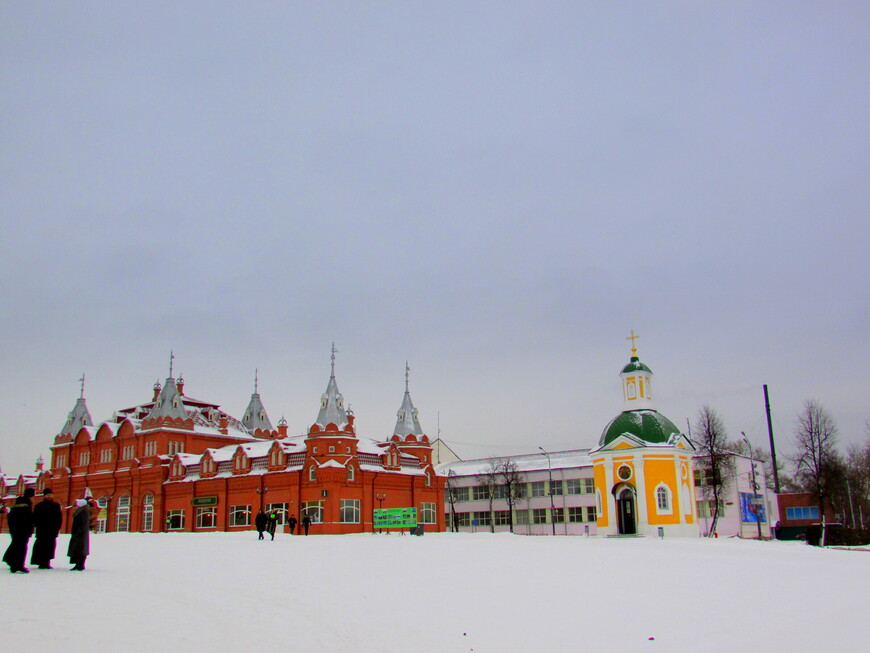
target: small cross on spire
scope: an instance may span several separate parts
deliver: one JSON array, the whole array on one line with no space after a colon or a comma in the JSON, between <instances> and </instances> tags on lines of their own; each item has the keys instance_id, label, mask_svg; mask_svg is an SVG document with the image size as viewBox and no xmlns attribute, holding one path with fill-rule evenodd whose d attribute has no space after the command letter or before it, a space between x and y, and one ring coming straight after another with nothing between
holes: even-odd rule
<instances>
[{"instance_id":1,"label":"small cross on spire","mask_svg":"<svg viewBox=\"0 0 870 653\"><path fill-rule=\"evenodd\" d=\"M338 351L335 346L334 340L331 349L331 377L334 377L335 359L335 355Z\"/></svg>"},{"instance_id":2,"label":"small cross on spire","mask_svg":"<svg viewBox=\"0 0 870 653\"><path fill-rule=\"evenodd\" d=\"M635 334L634 330L632 328L631 335L625 339L632 340L632 357L636 357L637 352L635 340L641 336Z\"/></svg>"},{"instance_id":3,"label":"small cross on spire","mask_svg":"<svg viewBox=\"0 0 870 653\"><path fill-rule=\"evenodd\" d=\"M170 354L170 358L169 377L172 378L173 376L173 368L174 356L174 352L175 351L171 350Z\"/></svg>"},{"instance_id":4,"label":"small cross on spire","mask_svg":"<svg viewBox=\"0 0 870 653\"><path fill-rule=\"evenodd\" d=\"M84 398L85 377L85 373L84 372L79 380L81 383L80 398Z\"/></svg>"},{"instance_id":5,"label":"small cross on spire","mask_svg":"<svg viewBox=\"0 0 870 653\"><path fill-rule=\"evenodd\" d=\"M259 393L258 392L258 368L255 368L255 394Z\"/></svg>"},{"instance_id":6,"label":"small cross on spire","mask_svg":"<svg viewBox=\"0 0 870 653\"><path fill-rule=\"evenodd\" d=\"M406 393L409 392L409 376L410 368L407 360L406 362L405 373Z\"/></svg>"}]
</instances>

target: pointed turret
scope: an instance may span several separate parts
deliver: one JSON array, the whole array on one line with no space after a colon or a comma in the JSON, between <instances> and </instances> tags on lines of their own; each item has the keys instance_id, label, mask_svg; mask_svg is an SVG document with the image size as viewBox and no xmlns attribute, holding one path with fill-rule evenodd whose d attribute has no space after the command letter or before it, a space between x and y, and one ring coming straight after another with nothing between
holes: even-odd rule
<instances>
[{"instance_id":1,"label":"pointed turret","mask_svg":"<svg viewBox=\"0 0 870 653\"><path fill-rule=\"evenodd\" d=\"M250 401L242 419L242 423L246 428L252 432L259 430L262 431L274 431L273 427L269 419L258 392L258 372L255 370L255 377L254 392L251 396Z\"/></svg>"},{"instance_id":2,"label":"pointed turret","mask_svg":"<svg viewBox=\"0 0 870 653\"><path fill-rule=\"evenodd\" d=\"M333 342L331 361L331 373L327 388L321 399L321 404L316 423L321 429L325 428L328 424L334 424L341 430L347 425L348 419L343 397L340 393L338 389L335 377L335 356L336 350Z\"/></svg>"},{"instance_id":3,"label":"pointed turret","mask_svg":"<svg viewBox=\"0 0 870 653\"><path fill-rule=\"evenodd\" d=\"M174 353L171 353L169 375L158 395L155 403L151 410L145 419L169 418L187 420L188 416L179 391L176 380L173 376L173 365Z\"/></svg>"},{"instance_id":4,"label":"pointed turret","mask_svg":"<svg viewBox=\"0 0 870 653\"><path fill-rule=\"evenodd\" d=\"M410 369L406 361L405 380L405 392L401 406L397 413L397 421L394 430L394 435L397 435L403 439L410 434L419 437L424 434L418 418L418 411L414 406L409 393L409 373Z\"/></svg>"},{"instance_id":5,"label":"pointed turret","mask_svg":"<svg viewBox=\"0 0 870 653\"><path fill-rule=\"evenodd\" d=\"M632 330L632 334L628 339L632 340L632 355L629 362L622 370L620 374L623 387L624 411L647 409L653 409L651 378L653 374L652 370L639 360L634 342L639 337Z\"/></svg>"},{"instance_id":6,"label":"pointed turret","mask_svg":"<svg viewBox=\"0 0 870 653\"><path fill-rule=\"evenodd\" d=\"M69 434L75 436L82 427L93 425L93 421L87 407L84 395L84 388L85 374L81 378L81 390L80 395L73 410L68 415L67 421L59 433L62 435Z\"/></svg>"}]
</instances>

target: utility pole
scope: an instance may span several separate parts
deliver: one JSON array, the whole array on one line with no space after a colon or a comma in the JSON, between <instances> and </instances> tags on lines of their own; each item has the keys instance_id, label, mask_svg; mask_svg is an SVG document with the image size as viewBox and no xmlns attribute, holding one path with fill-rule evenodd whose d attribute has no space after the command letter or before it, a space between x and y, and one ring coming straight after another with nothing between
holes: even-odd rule
<instances>
[{"instance_id":1,"label":"utility pole","mask_svg":"<svg viewBox=\"0 0 870 653\"><path fill-rule=\"evenodd\" d=\"M772 469L774 482L774 489L777 496L780 492L780 488L777 465L775 448L771 417L768 389L767 383L763 387L766 415L768 430Z\"/></svg>"},{"instance_id":2,"label":"utility pole","mask_svg":"<svg viewBox=\"0 0 870 653\"><path fill-rule=\"evenodd\" d=\"M548 453L540 445L539 448L548 461L548 472L549 484L548 493L550 497L551 511L550 516L551 514L552 533L555 537L556 533L554 514L554 505L552 487L552 473L550 457Z\"/></svg>"}]
</instances>

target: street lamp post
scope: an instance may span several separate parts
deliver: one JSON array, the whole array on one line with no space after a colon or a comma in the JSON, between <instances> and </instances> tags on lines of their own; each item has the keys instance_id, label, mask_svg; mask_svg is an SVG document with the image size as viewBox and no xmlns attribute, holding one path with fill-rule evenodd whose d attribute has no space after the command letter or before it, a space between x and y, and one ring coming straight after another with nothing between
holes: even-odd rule
<instances>
[{"instance_id":1,"label":"street lamp post","mask_svg":"<svg viewBox=\"0 0 870 653\"><path fill-rule=\"evenodd\" d=\"M261 479L261 483L260 487L255 488L255 492L259 495L260 499L260 511L263 511L264 507L264 498L269 489L268 487L263 485Z\"/></svg>"},{"instance_id":2,"label":"street lamp post","mask_svg":"<svg viewBox=\"0 0 870 653\"><path fill-rule=\"evenodd\" d=\"M375 499L379 502L379 509L382 509L382 506L384 501L387 497L387 496L384 492L384 494L379 493L375 495ZM379 532L382 533L384 529L379 529ZM374 519L373 521L373 532L374 530Z\"/></svg>"},{"instance_id":3,"label":"street lamp post","mask_svg":"<svg viewBox=\"0 0 870 653\"><path fill-rule=\"evenodd\" d=\"M539 446L539 448L548 461L548 472L549 484L548 493L550 497L551 516L552 534L556 535L554 512L554 505L552 489L552 475L551 462L549 453Z\"/></svg>"},{"instance_id":4,"label":"street lamp post","mask_svg":"<svg viewBox=\"0 0 870 653\"><path fill-rule=\"evenodd\" d=\"M751 467L751 480L753 493L752 498L753 511L755 515L758 533L758 538L760 542L762 539L762 531L757 501L759 501L757 493L759 488L756 479L756 475L755 464L752 451L752 447L744 431L740 433L746 443L748 448Z\"/></svg>"}]
</instances>

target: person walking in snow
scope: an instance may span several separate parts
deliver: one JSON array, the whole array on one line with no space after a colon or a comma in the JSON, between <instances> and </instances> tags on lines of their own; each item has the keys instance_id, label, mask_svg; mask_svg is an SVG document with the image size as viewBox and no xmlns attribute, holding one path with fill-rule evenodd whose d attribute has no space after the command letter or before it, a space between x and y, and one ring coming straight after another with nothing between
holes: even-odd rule
<instances>
[{"instance_id":1,"label":"person walking in snow","mask_svg":"<svg viewBox=\"0 0 870 653\"><path fill-rule=\"evenodd\" d=\"M27 488L22 496L17 498L9 512L7 521L11 542L4 555L3 560L10 568L10 573L30 573L25 564L27 553L28 542L33 532L33 517L31 505L31 498L35 493L34 488Z\"/></svg>"},{"instance_id":2,"label":"person walking in snow","mask_svg":"<svg viewBox=\"0 0 870 653\"><path fill-rule=\"evenodd\" d=\"M295 535L295 530L297 523L297 519L296 521L295 515L291 515L291 516L288 521L289 531L291 535Z\"/></svg>"},{"instance_id":3,"label":"person walking in snow","mask_svg":"<svg viewBox=\"0 0 870 653\"><path fill-rule=\"evenodd\" d=\"M89 553L90 515L90 508L87 499L79 499L75 501L76 507L73 517L70 533L70 540L67 554L71 564L73 564L72 570L81 571L85 571L85 561Z\"/></svg>"},{"instance_id":4,"label":"person walking in snow","mask_svg":"<svg viewBox=\"0 0 870 653\"><path fill-rule=\"evenodd\" d=\"M261 509L255 517L255 527L259 534L258 540L263 540L264 538L263 532L266 528L267 524L267 517Z\"/></svg>"},{"instance_id":5,"label":"person walking in snow","mask_svg":"<svg viewBox=\"0 0 870 653\"><path fill-rule=\"evenodd\" d=\"M266 530L270 535L272 540L274 540L276 530L277 522L277 512L273 510L269 513L267 517L267 521Z\"/></svg>"},{"instance_id":6,"label":"person walking in snow","mask_svg":"<svg viewBox=\"0 0 870 653\"><path fill-rule=\"evenodd\" d=\"M51 561L55 556L56 540L62 524L62 511L60 505L54 500L51 488L44 488L43 493L43 500L33 508L33 519L36 536L31 555L31 565L36 565L41 569L51 569Z\"/></svg>"},{"instance_id":7,"label":"person walking in snow","mask_svg":"<svg viewBox=\"0 0 870 653\"><path fill-rule=\"evenodd\" d=\"M311 521L310 517L306 514L303 518L302 521L302 525L304 529L304 533L307 537L308 534Z\"/></svg>"}]
</instances>

